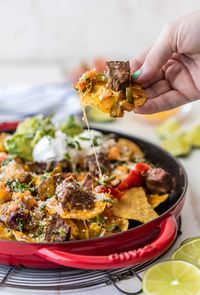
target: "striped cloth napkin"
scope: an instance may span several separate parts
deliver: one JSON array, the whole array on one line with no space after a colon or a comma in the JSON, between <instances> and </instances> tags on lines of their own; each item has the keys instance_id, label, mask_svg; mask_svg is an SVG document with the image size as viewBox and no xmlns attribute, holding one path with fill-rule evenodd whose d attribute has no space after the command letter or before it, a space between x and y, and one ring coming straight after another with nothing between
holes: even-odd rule
<instances>
[{"instance_id":1,"label":"striped cloth napkin","mask_svg":"<svg viewBox=\"0 0 200 295\"><path fill-rule=\"evenodd\" d=\"M61 121L65 119L67 115L74 114L80 114L81 110L79 97L78 97L73 89L71 84L63 83L58 83L56 84L50 84L35 86L18 86L0 87L0 122L16 121L24 118L28 116L32 116L40 113L46 115L51 113L55 113L55 121Z\"/></svg>"}]
</instances>

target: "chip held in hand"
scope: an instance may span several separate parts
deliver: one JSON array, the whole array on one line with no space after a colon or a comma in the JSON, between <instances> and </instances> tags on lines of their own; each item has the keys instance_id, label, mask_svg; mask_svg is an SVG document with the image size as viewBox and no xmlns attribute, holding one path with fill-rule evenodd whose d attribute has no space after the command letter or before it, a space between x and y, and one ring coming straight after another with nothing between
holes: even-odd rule
<instances>
[{"instance_id":1,"label":"chip held in hand","mask_svg":"<svg viewBox=\"0 0 200 295\"><path fill-rule=\"evenodd\" d=\"M134 110L134 107L142 106L146 100L146 96L144 91L140 85L135 83L131 77L130 72L130 65L128 60L127 62L121 61L108 61L106 64L106 70L104 74L98 72L94 69L90 70L86 72L82 75L77 83L75 83L75 88L78 92L81 98L81 103L83 107L87 106L91 106L96 108L108 114L112 117L122 117L125 111L131 112L130 111Z\"/></svg>"}]
</instances>

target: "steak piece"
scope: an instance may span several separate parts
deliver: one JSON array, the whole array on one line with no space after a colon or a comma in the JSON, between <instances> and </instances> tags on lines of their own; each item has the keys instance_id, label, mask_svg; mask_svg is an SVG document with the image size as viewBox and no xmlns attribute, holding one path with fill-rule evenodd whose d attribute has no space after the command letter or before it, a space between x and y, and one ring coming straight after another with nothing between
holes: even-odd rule
<instances>
[{"instance_id":1,"label":"steak piece","mask_svg":"<svg viewBox=\"0 0 200 295\"><path fill-rule=\"evenodd\" d=\"M151 193L162 194L169 193L172 189L173 187L172 176L162 168L154 168L149 171L145 180L147 188L148 188Z\"/></svg>"},{"instance_id":2,"label":"steak piece","mask_svg":"<svg viewBox=\"0 0 200 295\"><path fill-rule=\"evenodd\" d=\"M98 176L99 172L97 162L94 154L92 155L88 155L88 156L84 158L85 162L84 168L89 171L92 175L97 176ZM102 171L102 173L109 172L111 168L111 166L106 154L103 152L99 152L97 155L100 167Z\"/></svg>"},{"instance_id":3,"label":"steak piece","mask_svg":"<svg viewBox=\"0 0 200 295\"><path fill-rule=\"evenodd\" d=\"M129 61L125 62L121 61L108 61L110 62L106 62L106 75L108 78L108 84L109 86L112 90L117 92L121 90L125 90L129 85L130 79L130 66Z\"/></svg>"},{"instance_id":4,"label":"steak piece","mask_svg":"<svg viewBox=\"0 0 200 295\"><path fill-rule=\"evenodd\" d=\"M59 242L68 241L70 237L70 226L58 215L56 214L52 216L52 218L49 223L45 229L45 240L48 242Z\"/></svg>"},{"instance_id":5,"label":"steak piece","mask_svg":"<svg viewBox=\"0 0 200 295\"><path fill-rule=\"evenodd\" d=\"M19 208L15 210L17 211L12 211L8 213L6 223L10 228L15 230L22 231L28 228L31 218L29 210L26 208Z\"/></svg>"},{"instance_id":6,"label":"steak piece","mask_svg":"<svg viewBox=\"0 0 200 295\"><path fill-rule=\"evenodd\" d=\"M32 162L27 164L32 173L33 172L37 174L41 174L45 172L50 172L54 170L56 168L60 168L62 172L69 171L71 171L71 164L70 162L66 160L61 160L63 161L54 161L46 163Z\"/></svg>"},{"instance_id":7,"label":"steak piece","mask_svg":"<svg viewBox=\"0 0 200 295\"><path fill-rule=\"evenodd\" d=\"M86 190L77 182L71 178L69 179L65 179L61 184L57 186L56 190L56 194L58 198L58 202L59 200L65 207L70 206L70 208L74 208L82 210L87 209L93 209L94 207L94 194L91 192Z\"/></svg>"},{"instance_id":8,"label":"steak piece","mask_svg":"<svg viewBox=\"0 0 200 295\"><path fill-rule=\"evenodd\" d=\"M93 185L93 179L91 174L87 174L83 180L82 187L88 191L92 191Z\"/></svg>"}]
</instances>

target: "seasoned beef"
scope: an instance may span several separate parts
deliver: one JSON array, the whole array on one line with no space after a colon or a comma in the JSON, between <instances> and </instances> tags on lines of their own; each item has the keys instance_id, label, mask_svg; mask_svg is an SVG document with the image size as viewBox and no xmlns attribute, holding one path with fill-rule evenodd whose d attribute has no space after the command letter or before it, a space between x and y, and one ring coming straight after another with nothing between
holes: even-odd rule
<instances>
[{"instance_id":1,"label":"seasoned beef","mask_svg":"<svg viewBox=\"0 0 200 295\"><path fill-rule=\"evenodd\" d=\"M30 170L33 172L37 174L41 174L45 171L46 165L46 163L30 162L32 163L29 163L27 164Z\"/></svg>"},{"instance_id":2,"label":"seasoned beef","mask_svg":"<svg viewBox=\"0 0 200 295\"><path fill-rule=\"evenodd\" d=\"M92 191L93 183L93 179L91 174L87 174L84 179L82 185L82 187L88 191Z\"/></svg>"},{"instance_id":3,"label":"seasoned beef","mask_svg":"<svg viewBox=\"0 0 200 295\"><path fill-rule=\"evenodd\" d=\"M85 169L89 171L92 175L97 176L98 176L99 172L96 160L94 153L93 155L88 155L90 156L85 157ZM102 170L102 173L107 173L109 172L111 168L110 163L108 159L106 154L103 152L99 152L97 155L101 170Z\"/></svg>"},{"instance_id":4,"label":"seasoned beef","mask_svg":"<svg viewBox=\"0 0 200 295\"><path fill-rule=\"evenodd\" d=\"M28 162L29 169L33 172L37 174L41 174L45 172L50 172L54 170L55 168L59 168L63 171L61 172L70 171L71 171L71 166L70 162L66 160L61 160L63 161L54 161L46 163L33 162L29 163Z\"/></svg>"},{"instance_id":5,"label":"seasoned beef","mask_svg":"<svg viewBox=\"0 0 200 295\"><path fill-rule=\"evenodd\" d=\"M70 179L65 179L61 184L57 186L56 190L56 194L58 198L58 199L66 208L68 204L71 208L82 209L80 210L86 209L90 209L94 208L94 194L91 192L84 189L83 188L78 182L69 180Z\"/></svg>"},{"instance_id":6,"label":"seasoned beef","mask_svg":"<svg viewBox=\"0 0 200 295\"><path fill-rule=\"evenodd\" d=\"M26 208L20 208L15 211L12 211L8 213L7 220L6 222L8 226L12 229L20 231L23 231L23 229L26 229L29 225L31 217L30 214L29 210Z\"/></svg>"},{"instance_id":7,"label":"seasoned beef","mask_svg":"<svg viewBox=\"0 0 200 295\"><path fill-rule=\"evenodd\" d=\"M173 186L172 179L171 175L163 169L161 168L154 168L149 171L145 181L147 187L151 193L162 194L168 193L172 190Z\"/></svg>"},{"instance_id":8,"label":"seasoned beef","mask_svg":"<svg viewBox=\"0 0 200 295\"><path fill-rule=\"evenodd\" d=\"M45 229L45 240L48 242L59 242L68 241L70 237L70 226L58 215L56 214L52 216L52 218L49 223Z\"/></svg>"},{"instance_id":9,"label":"seasoned beef","mask_svg":"<svg viewBox=\"0 0 200 295\"><path fill-rule=\"evenodd\" d=\"M118 91L126 89L129 85L130 79L130 66L129 61L125 62L119 61L110 61L106 63L106 75L108 78L108 83L110 88L114 91Z\"/></svg>"}]
</instances>

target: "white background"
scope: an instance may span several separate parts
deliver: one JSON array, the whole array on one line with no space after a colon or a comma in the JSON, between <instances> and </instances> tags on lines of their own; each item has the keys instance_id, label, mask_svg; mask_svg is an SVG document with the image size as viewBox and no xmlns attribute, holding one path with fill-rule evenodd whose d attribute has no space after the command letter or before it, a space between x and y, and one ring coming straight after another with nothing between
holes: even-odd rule
<instances>
[{"instance_id":1,"label":"white background","mask_svg":"<svg viewBox=\"0 0 200 295\"><path fill-rule=\"evenodd\" d=\"M28 82L39 83L55 81L59 81L61 78L58 68L66 77L70 68L78 64L84 59L91 59L95 57L101 57L121 59L130 59L141 50L151 44L156 37L163 26L169 21L200 8L200 0L106 0L0 0L0 83L5 83ZM47 76L47 72L52 73Z\"/></svg>"}]
</instances>

